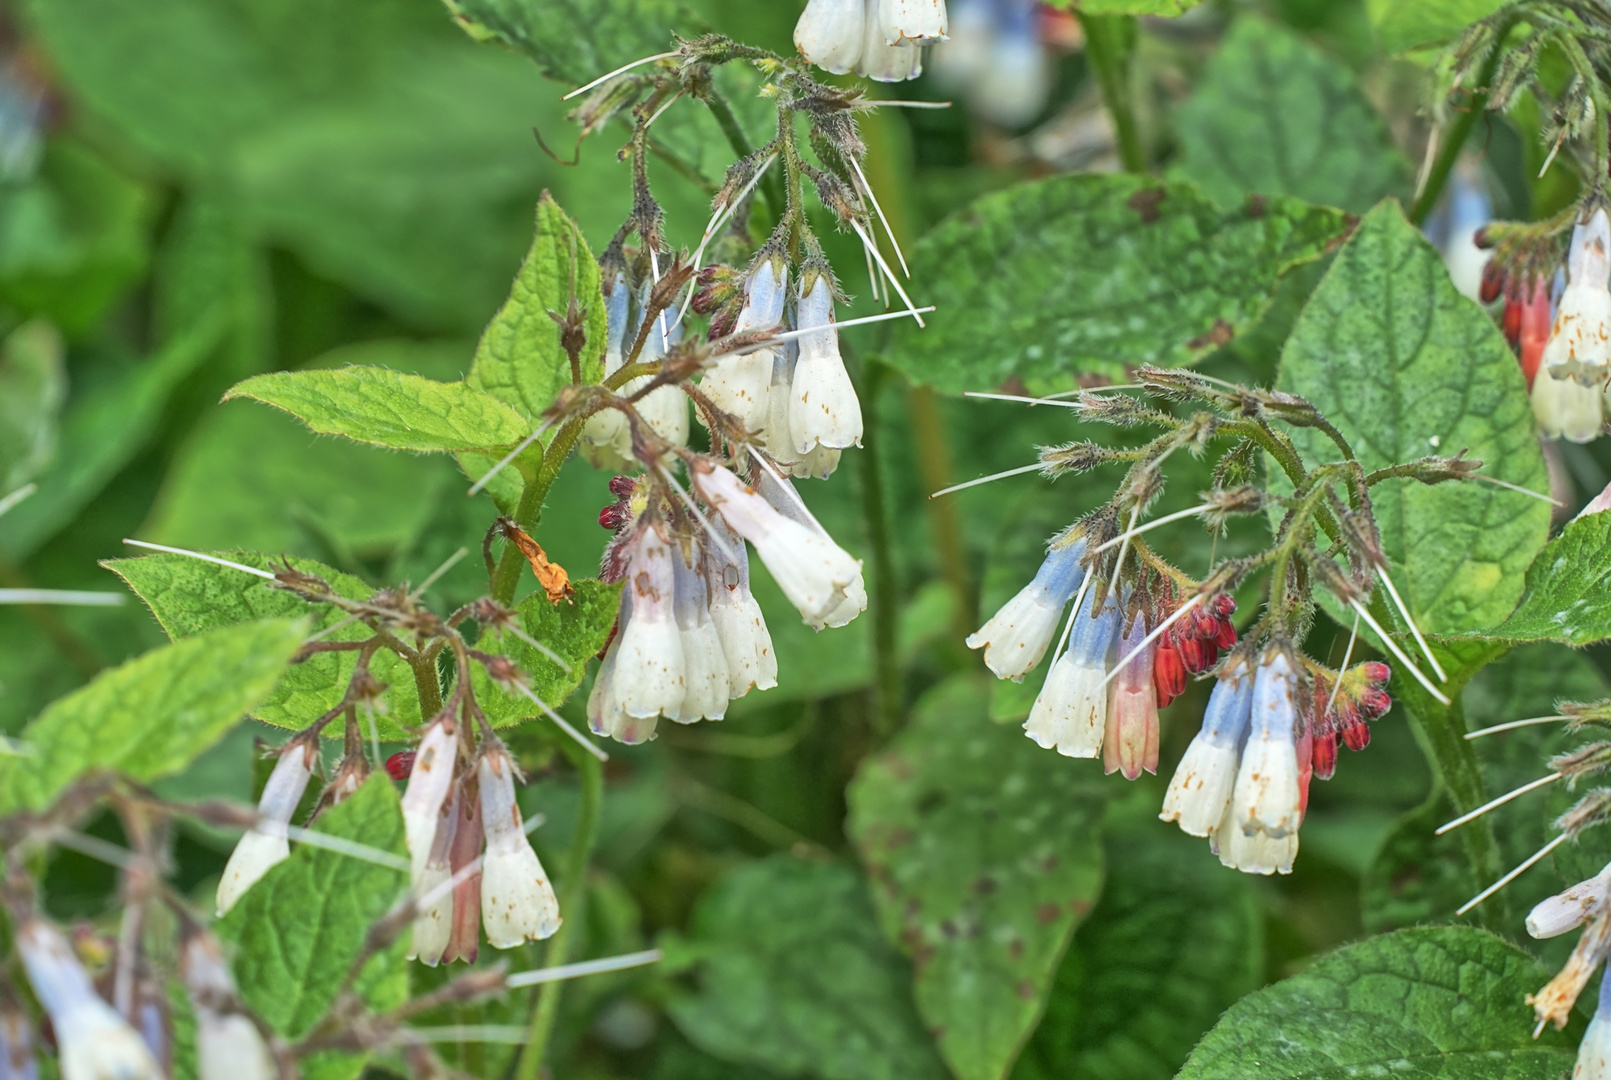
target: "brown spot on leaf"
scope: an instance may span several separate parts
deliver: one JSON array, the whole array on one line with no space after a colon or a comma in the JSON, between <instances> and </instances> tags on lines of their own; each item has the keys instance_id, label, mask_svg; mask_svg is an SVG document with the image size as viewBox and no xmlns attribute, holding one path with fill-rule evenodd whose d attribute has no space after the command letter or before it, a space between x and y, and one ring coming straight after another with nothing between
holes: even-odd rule
<instances>
[{"instance_id":1,"label":"brown spot on leaf","mask_svg":"<svg viewBox=\"0 0 1611 1080\"><path fill-rule=\"evenodd\" d=\"M1250 220L1258 220L1264 217L1267 211L1267 201L1263 195L1253 194L1248 197L1246 208L1247 215Z\"/></svg>"},{"instance_id":2,"label":"brown spot on leaf","mask_svg":"<svg viewBox=\"0 0 1611 1080\"><path fill-rule=\"evenodd\" d=\"M1060 905L1048 901L1039 905L1036 910L1036 920L1043 925L1056 921L1061 913Z\"/></svg>"},{"instance_id":3,"label":"brown spot on leaf","mask_svg":"<svg viewBox=\"0 0 1611 1080\"><path fill-rule=\"evenodd\" d=\"M939 925L939 930L947 938L955 939L958 935L958 928L956 924L953 920L948 919L943 921Z\"/></svg>"},{"instance_id":4,"label":"brown spot on leaf","mask_svg":"<svg viewBox=\"0 0 1611 1080\"><path fill-rule=\"evenodd\" d=\"M1149 224L1157 222L1161 216L1158 208L1167 199L1167 191L1162 188L1148 188L1136 192L1127 201L1127 206L1138 213L1144 223Z\"/></svg>"},{"instance_id":5,"label":"brown spot on leaf","mask_svg":"<svg viewBox=\"0 0 1611 1080\"><path fill-rule=\"evenodd\" d=\"M1216 318L1215 322L1209 331L1192 339L1188 342L1188 347L1194 350L1200 350L1220 347L1231 341L1234 336L1235 332L1232 326L1222 318Z\"/></svg>"},{"instance_id":6,"label":"brown spot on leaf","mask_svg":"<svg viewBox=\"0 0 1611 1080\"><path fill-rule=\"evenodd\" d=\"M1008 944L1008 952L1010 959L1016 962L1022 958L1025 950L1024 942L1020 939L1015 938Z\"/></svg>"},{"instance_id":7,"label":"brown spot on leaf","mask_svg":"<svg viewBox=\"0 0 1611 1080\"><path fill-rule=\"evenodd\" d=\"M1018 995L1025 1000L1033 1000L1037 996L1036 989L1032 981L1028 979L1024 979L1019 981L1015 988Z\"/></svg>"},{"instance_id":8,"label":"brown spot on leaf","mask_svg":"<svg viewBox=\"0 0 1611 1080\"><path fill-rule=\"evenodd\" d=\"M1069 910L1077 916L1083 918L1091 909L1091 900L1084 898L1079 898L1069 901Z\"/></svg>"},{"instance_id":9,"label":"brown spot on leaf","mask_svg":"<svg viewBox=\"0 0 1611 1080\"><path fill-rule=\"evenodd\" d=\"M974 882L973 887L974 891L980 895L987 895L995 891L998 887L998 882L994 879L988 876L982 876Z\"/></svg>"},{"instance_id":10,"label":"brown spot on leaf","mask_svg":"<svg viewBox=\"0 0 1611 1080\"><path fill-rule=\"evenodd\" d=\"M1350 238L1360 222L1359 216L1348 213L1345 217L1343 230L1330 240L1324 250L1329 253L1342 245Z\"/></svg>"}]
</instances>

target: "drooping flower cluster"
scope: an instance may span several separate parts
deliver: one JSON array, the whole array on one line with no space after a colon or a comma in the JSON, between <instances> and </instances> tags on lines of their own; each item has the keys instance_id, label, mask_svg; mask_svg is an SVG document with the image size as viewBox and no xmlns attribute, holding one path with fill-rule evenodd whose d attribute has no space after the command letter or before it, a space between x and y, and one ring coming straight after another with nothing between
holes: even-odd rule
<instances>
[{"instance_id":1,"label":"drooping flower cluster","mask_svg":"<svg viewBox=\"0 0 1611 1080\"><path fill-rule=\"evenodd\" d=\"M777 684L777 662L766 623L749 587L748 541L807 623L818 629L844 625L866 608L867 598L859 562L843 551L808 511L790 482L757 460L754 487L721 465L699 460L691 466L694 490L706 509L691 527L681 526L669 498L649 485L616 478L611 487L624 497L600 516L618 532L606 553L602 579L625 581L616 634L605 655L587 707L593 731L633 744L651 739L660 716L683 724L724 717L728 701Z\"/></svg>"},{"instance_id":2,"label":"drooping flower cluster","mask_svg":"<svg viewBox=\"0 0 1611 1080\"><path fill-rule=\"evenodd\" d=\"M945 0L809 0L794 30L794 42L801 55L812 64L839 75L852 71L877 81L892 82L916 78L922 71L921 45L947 39L947 16Z\"/></svg>"},{"instance_id":3,"label":"drooping flower cluster","mask_svg":"<svg viewBox=\"0 0 1611 1080\"><path fill-rule=\"evenodd\" d=\"M429 965L460 960L473 963L478 953L478 929L483 927L493 948L505 949L553 935L561 923L556 895L527 837L515 797L516 768L504 745L487 731L476 748L468 747L463 727L444 715L430 724L413 758L402 803L414 898L418 907L409 956Z\"/></svg>"}]
</instances>

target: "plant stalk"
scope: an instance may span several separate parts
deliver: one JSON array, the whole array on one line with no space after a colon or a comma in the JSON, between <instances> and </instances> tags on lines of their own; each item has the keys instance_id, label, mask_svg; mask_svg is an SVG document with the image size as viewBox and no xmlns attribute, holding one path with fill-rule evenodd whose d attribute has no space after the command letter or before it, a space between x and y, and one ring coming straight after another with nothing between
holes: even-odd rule
<instances>
[{"instance_id":1,"label":"plant stalk","mask_svg":"<svg viewBox=\"0 0 1611 1080\"><path fill-rule=\"evenodd\" d=\"M1120 161L1125 171L1142 175L1149 171L1146 152L1140 137L1131 98L1130 64L1136 35L1136 22L1133 16L1102 16L1078 14L1085 36L1087 60L1100 85L1105 103L1112 118Z\"/></svg>"},{"instance_id":2,"label":"plant stalk","mask_svg":"<svg viewBox=\"0 0 1611 1080\"><path fill-rule=\"evenodd\" d=\"M868 360L864 365L860 395L865 419L862 450L857 459L861 467L863 511L871 548L870 598L874 648L874 702L873 727L879 740L888 739L900 727L902 714L901 674L897 642L899 596L887 513L886 496L880 461L881 434L878 403L889 370L879 362Z\"/></svg>"}]
</instances>

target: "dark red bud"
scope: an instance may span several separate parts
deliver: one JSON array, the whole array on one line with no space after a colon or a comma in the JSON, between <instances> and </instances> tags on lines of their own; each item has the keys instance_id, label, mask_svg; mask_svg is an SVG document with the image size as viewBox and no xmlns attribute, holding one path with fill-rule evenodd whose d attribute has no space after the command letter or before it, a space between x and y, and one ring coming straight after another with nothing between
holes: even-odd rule
<instances>
[{"instance_id":1,"label":"dark red bud","mask_svg":"<svg viewBox=\"0 0 1611 1080\"><path fill-rule=\"evenodd\" d=\"M1391 707L1392 702L1390 696L1384 691L1378 688L1372 687L1360 695L1360 711L1369 718L1374 719L1386 714Z\"/></svg>"},{"instance_id":2,"label":"dark red bud","mask_svg":"<svg viewBox=\"0 0 1611 1080\"><path fill-rule=\"evenodd\" d=\"M1391 669L1389 665L1379 661L1370 661L1362 665L1364 674L1367 680L1373 684L1382 685L1387 683L1391 677Z\"/></svg>"},{"instance_id":3,"label":"dark red bud","mask_svg":"<svg viewBox=\"0 0 1611 1080\"><path fill-rule=\"evenodd\" d=\"M1479 295L1482 302L1486 304L1491 303L1498 299L1505 287L1505 274L1503 269L1496 260L1490 260L1484 268L1480 284Z\"/></svg>"},{"instance_id":4,"label":"dark red bud","mask_svg":"<svg viewBox=\"0 0 1611 1080\"><path fill-rule=\"evenodd\" d=\"M405 750L390 756L385 763L385 768L388 774L392 779L400 781L407 780L411 774L416 755L416 750Z\"/></svg>"},{"instance_id":5,"label":"dark red bud","mask_svg":"<svg viewBox=\"0 0 1611 1080\"><path fill-rule=\"evenodd\" d=\"M1162 708L1185 691L1186 684L1186 672L1180 653L1173 647L1158 648L1154 662L1154 683L1159 699L1158 704Z\"/></svg>"},{"instance_id":6,"label":"dark red bud","mask_svg":"<svg viewBox=\"0 0 1611 1080\"><path fill-rule=\"evenodd\" d=\"M1496 241L1486 226L1477 229L1472 239L1475 246L1484 250L1492 248Z\"/></svg>"},{"instance_id":7,"label":"dark red bud","mask_svg":"<svg viewBox=\"0 0 1611 1080\"><path fill-rule=\"evenodd\" d=\"M1331 779L1335 771L1338 742L1336 733L1327 733L1315 737L1312 749L1312 763L1315 776L1323 780Z\"/></svg>"},{"instance_id":8,"label":"dark red bud","mask_svg":"<svg viewBox=\"0 0 1611 1080\"><path fill-rule=\"evenodd\" d=\"M1306 813L1310 787L1314 771L1312 762L1313 746L1316 739L1311 733L1306 732L1297 739L1296 749L1299 767L1298 777L1300 792L1299 812L1300 822Z\"/></svg>"},{"instance_id":9,"label":"dark red bud","mask_svg":"<svg viewBox=\"0 0 1611 1080\"><path fill-rule=\"evenodd\" d=\"M739 305L733 305L725 311L712 316L709 329L709 338L713 340L731 335L736 324L737 316L740 309Z\"/></svg>"},{"instance_id":10,"label":"dark red bud","mask_svg":"<svg viewBox=\"0 0 1611 1080\"><path fill-rule=\"evenodd\" d=\"M598 522L603 528L613 531L618 529L627 522L628 514L628 509L620 504L610 504L601 509L598 516Z\"/></svg>"},{"instance_id":11,"label":"dark red bud","mask_svg":"<svg viewBox=\"0 0 1611 1080\"><path fill-rule=\"evenodd\" d=\"M1237 633L1233 625L1227 620L1223 620L1216 641L1218 648L1222 651L1228 651L1237 644Z\"/></svg>"},{"instance_id":12,"label":"dark red bud","mask_svg":"<svg viewBox=\"0 0 1611 1080\"><path fill-rule=\"evenodd\" d=\"M1370 743L1370 728L1363 722L1354 722L1344 727L1341 732L1344 743L1353 751L1361 751Z\"/></svg>"},{"instance_id":13,"label":"dark red bud","mask_svg":"<svg viewBox=\"0 0 1611 1080\"><path fill-rule=\"evenodd\" d=\"M1237 611L1237 605L1235 600L1231 595L1221 594L1214 599L1214 613L1226 620Z\"/></svg>"},{"instance_id":14,"label":"dark red bud","mask_svg":"<svg viewBox=\"0 0 1611 1080\"><path fill-rule=\"evenodd\" d=\"M1503 332L1508 340L1513 346L1519 343L1522 323L1523 308L1521 304L1508 300L1503 311L1501 324Z\"/></svg>"},{"instance_id":15,"label":"dark red bud","mask_svg":"<svg viewBox=\"0 0 1611 1080\"><path fill-rule=\"evenodd\" d=\"M1192 638L1180 643L1178 650L1184 669L1192 674L1197 674L1207 669L1214 662L1210 652L1211 647L1200 639Z\"/></svg>"},{"instance_id":16,"label":"dark red bud","mask_svg":"<svg viewBox=\"0 0 1611 1080\"><path fill-rule=\"evenodd\" d=\"M637 483L633 478L625 476L615 476L610 480L608 485L610 492L618 498L628 498L636 489Z\"/></svg>"},{"instance_id":17,"label":"dark red bud","mask_svg":"<svg viewBox=\"0 0 1611 1080\"><path fill-rule=\"evenodd\" d=\"M1202 639L1212 639L1218 636L1219 624L1219 617L1215 614L1200 607L1193 610L1191 617L1192 631L1195 637Z\"/></svg>"}]
</instances>

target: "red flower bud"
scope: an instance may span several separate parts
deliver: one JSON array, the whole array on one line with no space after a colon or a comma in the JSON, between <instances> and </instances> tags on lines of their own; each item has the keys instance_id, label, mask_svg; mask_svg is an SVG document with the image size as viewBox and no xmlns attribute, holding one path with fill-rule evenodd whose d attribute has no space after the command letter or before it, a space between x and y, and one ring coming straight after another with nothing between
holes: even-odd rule
<instances>
[{"instance_id":1,"label":"red flower bud","mask_svg":"<svg viewBox=\"0 0 1611 1080\"><path fill-rule=\"evenodd\" d=\"M1238 639L1234 626L1227 620L1222 620L1216 643L1218 648L1222 651L1228 651L1236 645Z\"/></svg>"},{"instance_id":2,"label":"red flower bud","mask_svg":"<svg viewBox=\"0 0 1611 1080\"><path fill-rule=\"evenodd\" d=\"M1186 684L1186 670L1179 652L1173 647L1160 647L1155 654L1153 673L1154 683L1158 698L1158 707L1164 707L1185 691Z\"/></svg>"},{"instance_id":3,"label":"red flower bud","mask_svg":"<svg viewBox=\"0 0 1611 1080\"><path fill-rule=\"evenodd\" d=\"M1341 732L1344 743L1353 751L1361 751L1370 743L1370 730L1367 724L1361 721L1356 721L1344 727Z\"/></svg>"},{"instance_id":4,"label":"red flower bud","mask_svg":"<svg viewBox=\"0 0 1611 1080\"><path fill-rule=\"evenodd\" d=\"M385 769L391 778L398 781L403 781L408 779L412 771L417 751L411 749L399 752L389 757L385 763Z\"/></svg>"},{"instance_id":5,"label":"red flower bud","mask_svg":"<svg viewBox=\"0 0 1611 1080\"><path fill-rule=\"evenodd\" d=\"M1369 682L1379 685L1385 684L1391 679L1391 669L1389 665L1379 661L1370 661L1362 665L1364 675Z\"/></svg>"},{"instance_id":6,"label":"red flower bud","mask_svg":"<svg viewBox=\"0 0 1611 1080\"><path fill-rule=\"evenodd\" d=\"M1214 613L1222 619L1227 619L1237 611L1237 605L1235 599L1227 594L1220 594L1213 602Z\"/></svg>"},{"instance_id":7,"label":"red flower bud","mask_svg":"<svg viewBox=\"0 0 1611 1080\"><path fill-rule=\"evenodd\" d=\"M1209 652L1210 646L1196 638L1189 638L1180 642L1177 648L1179 658L1186 672L1197 674L1207 669L1213 662Z\"/></svg>"},{"instance_id":8,"label":"red flower bud","mask_svg":"<svg viewBox=\"0 0 1611 1080\"><path fill-rule=\"evenodd\" d=\"M1373 686L1361 694L1359 703L1361 713L1372 719L1378 718L1386 713L1391 707L1391 698L1386 692Z\"/></svg>"},{"instance_id":9,"label":"red flower bud","mask_svg":"<svg viewBox=\"0 0 1611 1080\"><path fill-rule=\"evenodd\" d=\"M620 528L628 520L629 513L626 507L618 503L606 505L600 511L598 517L598 524L608 530L614 531Z\"/></svg>"},{"instance_id":10,"label":"red flower bud","mask_svg":"<svg viewBox=\"0 0 1611 1080\"><path fill-rule=\"evenodd\" d=\"M1333 732L1316 736L1312 749L1312 764L1315 776L1323 780L1329 780L1334 775L1337 755L1337 735Z\"/></svg>"},{"instance_id":11,"label":"red flower bud","mask_svg":"<svg viewBox=\"0 0 1611 1080\"><path fill-rule=\"evenodd\" d=\"M1485 304L1494 302L1504 290L1505 284L1505 273L1498 260L1490 260L1485 266L1482 274L1479 291L1480 300Z\"/></svg>"},{"instance_id":12,"label":"red flower bud","mask_svg":"<svg viewBox=\"0 0 1611 1080\"><path fill-rule=\"evenodd\" d=\"M610 480L608 485L610 492L618 498L624 499L633 494L636 489L637 481L630 477L624 476L615 476Z\"/></svg>"}]
</instances>

